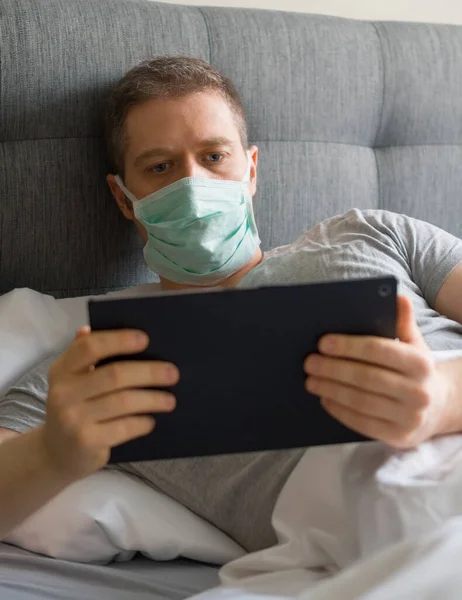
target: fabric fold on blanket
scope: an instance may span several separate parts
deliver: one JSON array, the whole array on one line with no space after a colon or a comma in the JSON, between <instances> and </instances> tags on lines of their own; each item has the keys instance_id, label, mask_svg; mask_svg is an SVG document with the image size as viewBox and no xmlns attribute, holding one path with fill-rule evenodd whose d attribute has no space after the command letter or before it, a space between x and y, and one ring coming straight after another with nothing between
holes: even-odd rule
<instances>
[{"instance_id":1,"label":"fabric fold on blanket","mask_svg":"<svg viewBox=\"0 0 462 600\"><path fill-rule=\"evenodd\" d=\"M459 566L462 555L462 517L452 519L432 532L390 546L376 554L357 562L336 576L326 580L310 578L310 572L300 569L267 574L213 589L192 597L190 600L261 600L265 599L278 600L358 600L393 600L398 599L415 600L430 599L459 600L462 586L462 571Z\"/></svg>"},{"instance_id":2,"label":"fabric fold on blanket","mask_svg":"<svg viewBox=\"0 0 462 600\"><path fill-rule=\"evenodd\" d=\"M378 442L370 442L308 449L283 488L274 509L272 523L278 538L277 545L259 552L250 554L226 565L220 571L221 582L228 586L247 581L253 581L264 575L300 570L308 572L310 581L318 581L321 573L334 575L353 564L392 545L425 533L430 533L452 518L462 514L462 433L430 440L413 450L404 451L394 450ZM462 358L462 351L440 351L432 353L436 361Z\"/></svg>"}]
</instances>

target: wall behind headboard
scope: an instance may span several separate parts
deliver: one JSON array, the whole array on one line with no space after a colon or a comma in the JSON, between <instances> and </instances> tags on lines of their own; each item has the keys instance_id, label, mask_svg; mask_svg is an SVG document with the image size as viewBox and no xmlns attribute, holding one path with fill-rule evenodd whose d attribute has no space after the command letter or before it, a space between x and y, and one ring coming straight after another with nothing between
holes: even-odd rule
<instances>
[{"instance_id":1,"label":"wall behind headboard","mask_svg":"<svg viewBox=\"0 0 462 600\"><path fill-rule=\"evenodd\" d=\"M214 6L237 6L241 7L274 9L333 15L351 18L374 20L398 20L432 22L462 24L462 0L162 0L169 3Z\"/></svg>"}]
</instances>

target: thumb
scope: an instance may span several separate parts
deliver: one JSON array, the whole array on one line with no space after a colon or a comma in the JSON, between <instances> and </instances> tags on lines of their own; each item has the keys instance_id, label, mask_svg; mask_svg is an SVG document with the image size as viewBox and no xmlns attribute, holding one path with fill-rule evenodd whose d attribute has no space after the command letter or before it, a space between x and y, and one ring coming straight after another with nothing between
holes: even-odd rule
<instances>
[{"instance_id":1,"label":"thumb","mask_svg":"<svg viewBox=\"0 0 462 600\"><path fill-rule=\"evenodd\" d=\"M74 339L76 340L89 334L90 332L91 334L91 330L90 326L86 325L87 326L80 327L77 331Z\"/></svg>"},{"instance_id":2,"label":"thumb","mask_svg":"<svg viewBox=\"0 0 462 600\"><path fill-rule=\"evenodd\" d=\"M77 340L90 334L91 330L90 326L86 325L87 326L80 327L77 331L74 340ZM92 371L96 368L92 366L87 370Z\"/></svg>"},{"instance_id":3,"label":"thumb","mask_svg":"<svg viewBox=\"0 0 462 600\"><path fill-rule=\"evenodd\" d=\"M406 343L422 348L429 349L418 327L415 317L413 305L410 299L405 296L398 296L397 301L397 335L400 341Z\"/></svg>"}]
</instances>

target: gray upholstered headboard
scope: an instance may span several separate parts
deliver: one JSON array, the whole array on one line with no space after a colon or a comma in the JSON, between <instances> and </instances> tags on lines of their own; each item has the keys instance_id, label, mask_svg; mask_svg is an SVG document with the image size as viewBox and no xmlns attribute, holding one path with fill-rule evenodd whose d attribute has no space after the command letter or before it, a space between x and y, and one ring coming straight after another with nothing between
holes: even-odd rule
<instances>
[{"instance_id":1,"label":"gray upholstered headboard","mask_svg":"<svg viewBox=\"0 0 462 600\"><path fill-rule=\"evenodd\" d=\"M462 236L462 27L401 23L370 23L317 16L254 10L186 7L139 0L1 0L0 24L0 293L22 285L59 296L103 292L153 279L143 264L141 248L133 228L121 217L105 186L107 168L100 124L102 100L109 85L140 60L158 54L188 54L208 59L235 81L243 95L250 123L250 139L260 147L259 190L255 200L257 218L266 249L292 240L299 232L324 218L353 208L386 208L425 219Z\"/></svg>"}]
</instances>

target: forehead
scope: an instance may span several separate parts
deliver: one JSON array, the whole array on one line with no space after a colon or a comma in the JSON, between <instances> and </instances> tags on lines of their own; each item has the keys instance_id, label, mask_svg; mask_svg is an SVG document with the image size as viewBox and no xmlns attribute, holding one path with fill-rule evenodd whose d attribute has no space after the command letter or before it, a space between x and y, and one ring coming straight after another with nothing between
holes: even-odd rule
<instances>
[{"instance_id":1,"label":"forehead","mask_svg":"<svg viewBox=\"0 0 462 600\"><path fill-rule=\"evenodd\" d=\"M175 147L179 149L199 144L201 140L221 137L225 137L238 143L240 139L236 116L226 101L218 92L206 91L178 98L172 98L152 99L134 107L129 111L125 123L126 153L136 153L142 148L156 144Z\"/></svg>"}]
</instances>

